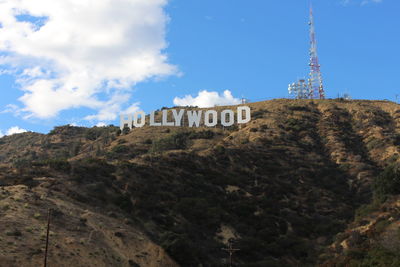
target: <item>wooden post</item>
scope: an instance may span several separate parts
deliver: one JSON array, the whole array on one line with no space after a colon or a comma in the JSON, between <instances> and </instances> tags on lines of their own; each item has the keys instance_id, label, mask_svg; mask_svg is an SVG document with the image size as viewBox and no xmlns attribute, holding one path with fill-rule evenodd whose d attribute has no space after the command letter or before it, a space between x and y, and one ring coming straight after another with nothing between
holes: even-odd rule
<instances>
[{"instance_id":1,"label":"wooden post","mask_svg":"<svg viewBox=\"0 0 400 267\"><path fill-rule=\"evenodd\" d=\"M48 209L47 226L46 243L45 251L44 262L44 267L47 267L47 260L48 250L49 240L50 226L51 210L52 209Z\"/></svg>"},{"instance_id":2,"label":"wooden post","mask_svg":"<svg viewBox=\"0 0 400 267\"><path fill-rule=\"evenodd\" d=\"M228 266L232 267L233 265L232 266L233 262L233 257L232 257L234 252L241 250L239 249L234 249L232 246L232 242L231 240L227 242L229 242L229 244L228 249L223 248L222 250L224 250L228 252L229 254L230 259L229 260L230 264L229 262L230 265Z\"/></svg>"}]
</instances>

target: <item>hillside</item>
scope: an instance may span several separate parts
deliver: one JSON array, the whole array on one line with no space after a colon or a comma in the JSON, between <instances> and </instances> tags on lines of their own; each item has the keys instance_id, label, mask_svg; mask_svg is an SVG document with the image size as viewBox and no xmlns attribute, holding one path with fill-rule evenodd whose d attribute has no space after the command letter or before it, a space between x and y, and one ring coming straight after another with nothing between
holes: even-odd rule
<instances>
[{"instance_id":1,"label":"hillside","mask_svg":"<svg viewBox=\"0 0 400 267\"><path fill-rule=\"evenodd\" d=\"M225 266L228 255L222 248L226 248L230 238L234 239L234 247L241 249L234 254L234 262L239 266L341 266L351 263L361 264L360 258L370 257L372 262L382 260L382 252L388 266L397 266L395 252L400 247L398 198L396 192L377 194L377 179L388 167L399 162L400 128L400 105L386 101L299 100L280 99L248 104L252 110L252 121L240 127L221 128L151 127L136 128L127 134L121 134L114 126L89 128L66 126L57 127L48 134L26 133L2 137L0 144L0 266L41 266L43 259L47 209L53 210L49 257L50 266L194 266ZM382 220L378 218L385 218L378 231L368 227ZM386 236L391 245L378 241ZM360 237L356 243L353 239L355 235Z\"/></svg>"}]
</instances>

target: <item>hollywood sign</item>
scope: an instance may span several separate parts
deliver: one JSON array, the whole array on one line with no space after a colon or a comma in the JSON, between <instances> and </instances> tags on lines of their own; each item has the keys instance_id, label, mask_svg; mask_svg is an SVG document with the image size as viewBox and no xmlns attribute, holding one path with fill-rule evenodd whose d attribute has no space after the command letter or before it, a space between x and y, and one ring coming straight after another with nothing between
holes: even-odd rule
<instances>
[{"instance_id":1,"label":"hollywood sign","mask_svg":"<svg viewBox=\"0 0 400 267\"><path fill-rule=\"evenodd\" d=\"M187 123L189 127L198 127L202 126L209 127L216 127L219 121L222 126L227 127L234 125L235 123L240 124L244 124L250 122L251 118L251 109L247 106L239 106L236 113L232 110L228 109L218 112L215 110L194 110L176 109L162 110L161 121L156 121L156 112L154 111L150 113L149 120L149 126L183 126L182 122L187 119ZM144 127L147 123L147 119L146 115L142 110L133 114L124 115L120 115L120 125L121 131L126 126L131 129L134 127Z\"/></svg>"}]
</instances>

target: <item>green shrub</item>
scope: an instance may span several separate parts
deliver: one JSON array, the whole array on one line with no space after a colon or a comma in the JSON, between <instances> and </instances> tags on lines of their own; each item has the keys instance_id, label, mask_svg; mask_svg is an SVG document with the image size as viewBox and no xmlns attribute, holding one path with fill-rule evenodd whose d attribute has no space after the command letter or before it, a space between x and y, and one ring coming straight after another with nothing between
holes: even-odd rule
<instances>
[{"instance_id":1,"label":"green shrub","mask_svg":"<svg viewBox=\"0 0 400 267\"><path fill-rule=\"evenodd\" d=\"M51 168L58 171L68 172L69 171L71 167L70 164L67 160L63 159L53 159L51 160L47 160L45 163Z\"/></svg>"},{"instance_id":2,"label":"green shrub","mask_svg":"<svg viewBox=\"0 0 400 267\"><path fill-rule=\"evenodd\" d=\"M89 158L74 162L73 165L74 166L72 175L77 182L79 183L95 181L97 182L102 181L107 185L107 181L108 183L112 177L112 174L115 170L115 166L108 164L105 160L94 158Z\"/></svg>"},{"instance_id":3,"label":"green shrub","mask_svg":"<svg viewBox=\"0 0 400 267\"><path fill-rule=\"evenodd\" d=\"M204 131L200 131L196 132L197 131L190 132L188 135L190 140L191 139L212 139L214 136L214 132L210 130L202 130Z\"/></svg>"},{"instance_id":4,"label":"green shrub","mask_svg":"<svg viewBox=\"0 0 400 267\"><path fill-rule=\"evenodd\" d=\"M393 144L396 146L400 146L400 134L395 134L393 137Z\"/></svg>"},{"instance_id":5,"label":"green shrub","mask_svg":"<svg viewBox=\"0 0 400 267\"><path fill-rule=\"evenodd\" d=\"M118 145L112 148L112 152L115 153L120 154L129 152L129 150L130 150L128 146L124 145Z\"/></svg>"},{"instance_id":6,"label":"green shrub","mask_svg":"<svg viewBox=\"0 0 400 267\"><path fill-rule=\"evenodd\" d=\"M154 142L150 139L146 139L144 142L144 144L151 144Z\"/></svg>"},{"instance_id":7,"label":"green shrub","mask_svg":"<svg viewBox=\"0 0 400 267\"><path fill-rule=\"evenodd\" d=\"M373 187L374 195L377 199L383 198L388 195L400 194L400 169L398 164L392 164L385 168L385 169L381 174L376 177L373 183Z\"/></svg>"},{"instance_id":8,"label":"green shrub","mask_svg":"<svg viewBox=\"0 0 400 267\"><path fill-rule=\"evenodd\" d=\"M214 147L214 150L216 154L224 154L226 150L224 146L220 145L218 145Z\"/></svg>"},{"instance_id":9,"label":"green shrub","mask_svg":"<svg viewBox=\"0 0 400 267\"><path fill-rule=\"evenodd\" d=\"M348 257L352 258L352 266L400 266L400 256L396 253L390 251L386 249L380 247L376 247L367 251L363 251L359 249L357 250L352 250L347 253Z\"/></svg>"},{"instance_id":10,"label":"green shrub","mask_svg":"<svg viewBox=\"0 0 400 267\"><path fill-rule=\"evenodd\" d=\"M221 214L224 212L219 208L214 206L205 199L199 198L182 198L177 206L178 211L187 219L193 223L199 225L211 228L215 228L219 225Z\"/></svg>"},{"instance_id":11,"label":"green shrub","mask_svg":"<svg viewBox=\"0 0 400 267\"><path fill-rule=\"evenodd\" d=\"M288 109L292 111L302 111L311 112L311 109L309 107L305 106L300 106L297 105L293 106L289 106Z\"/></svg>"},{"instance_id":12,"label":"green shrub","mask_svg":"<svg viewBox=\"0 0 400 267\"><path fill-rule=\"evenodd\" d=\"M48 160L36 161L32 162L32 166L37 167L46 167L46 166L54 170L64 172L69 172L71 167L70 163L65 159L46 159Z\"/></svg>"},{"instance_id":13,"label":"green shrub","mask_svg":"<svg viewBox=\"0 0 400 267\"><path fill-rule=\"evenodd\" d=\"M130 130L130 128L125 126L122 131L122 134L125 135L129 134Z\"/></svg>"},{"instance_id":14,"label":"green shrub","mask_svg":"<svg viewBox=\"0 0 400 267\"><path fill-rule=\"evenodd\" d=\"M250 142L249 138L244 138L240 140L240 143L243 144L248 144Z\"/></svg>"},{"instance_id":15,"label":"green shrub","mask_svg":"<svg viewBox=\"0 0 400 267\"><path fill-rule=\"evenodd\" d=\"M28 159L23 158L19 158L13 161L13 166L18 169L29 168L31 167L32 161Z\"/></svg>"},{"instance_id":16,"label":"green shrub","mask_svg":"<svg viewBox=\"0 0 400 267\"><path fill-rule=\"evenodd\" d=\"M374 138L372 138L366 145L367 149L370 150L382 147L385 145L385 140Z\"/></svg>"},{"instance_id":17,"label":"green shrub","mask_svg":"<svg viewBox=\"0 0 400 267\"><path fill-rule=\"evenodd\" d=\"M228 127L222 127L225 129L231 131L237 131L239 128L240 127L236 124L233 125Z\"/></svg>"},{"instance_id":18,"label":"green shrub","mask_svg":"<svg viewBox=\"0 0 400 267\"><path fill-rule=\"evenodd\" d=\"M381 202L377 200L374 200L372 203L365 205L360 206L356 211L355 214L355 219L357 222L361 221L361 219L370 214L378 210L381 204Z\"/></svg>"},{"instance_id":19,"label":"green shrub","mask_svg":"<svg viewBox=\"0 0 400 267\"><path fill-rule=\"evenodd\" d=\"M119 144L123 144L128 142L124 139L120 139L116 142Z\"/></svg>"},{"instance_id":20,"label":"green shrub","mask_svg":"<svg viewBox=\"0 0 400 267\"><path fill-rule=\"evenodd\" d=\"M400 156L397 154L395 154L390 157L386 159L386 163L388 164L392 164L396 163Z\"/></svg>"},{"instance_id":21,"label":"green shrub","mask_svg":"<svg viewBox=\"0 0 400 267\"><path fill-rule=\"evenodd\" d=\"M290 118L286 120L285 124L285 128L290 131L290 130L293 131L298 132L304 129L305 127L305 123L301 120L293 118Z\"/></svg>"},{"instance_id":22,"label":"green shrub","mask_svg":"<svg viewBox=\"0 0 400 267\"><path fill-rule=\"evenodd\" d=\"M164 249L178 262L183 266L197 266L198 260L196 257L199 253L197 244L193 243L193 242L187 235L183 234L178 234L171 232L167 232L162 236L161 240L161 244Z\"/></svg>"},{"instance_id":23,"label":"green shrub","mask_svg":"<svg viewBox=\"0 0 400 267\"><path fill-rule=\"evenodd\" d=\"M260 110L254 111L253 111L251 115L252 115L252 118L255 119L262 118L267 111L263 109Z\"/></svg>"},{"instance_id":24,"label":"green shrub","mask_svg":"<svg viewBox=\"0 0 400 267\"><path fill-rule=\"evenodd\" d=\"M102 132L102 130L101 129L97 127L93 127L93 128L88 129L85 135L86 139L94 141L95 140L101 136Z\"/></svg>"},{"instance_id":25,"label":"green shrub","mask_svg":"<svg viewBox=\"0 0 400 267\"><path fill-rule=\"evenodd\" d=\"M375 231L378 233L380 233L384 231L387 227L388 226L391 224L388 220L382 220L378 222L375 225Z\"/></svg>"},{"instance_id":26,"label":"green shrub","mask_svg":"<svg viewBox=\"0 0 400 267\"><path fill-rule=\"evenodd\" d=\"M187 147L188 139L188 133L186 132L177 132L171 134L164 138L159 139L155 141L152 143L151 152L157 152L170 150L179 149L184 149Z\"/></svg>"},{"instance_id":27,"label":"green shrub","mask_svg":"<svg viewBox=\"0 0 400 267\"><path fill-rule=\"evenodd\" d=\"M123 210L127 211L127 212L131 211L132 207L133 207L132 202L131 202L129 197L124 195L117 195L119 196L115 197L113 201L115 205L116 205L122 209Z\"/></svg>"},{"instance_id":28,"label":"green shrub","mask_svg":"<svg viewBox=\"0 0 400 267\"><path fill-rule=\"evenodd\" d=\"M17 230L12 230L14 231L6 231L5 235L6 234L8 236L22 236L22 235L21 231Z\"/></svg>"}]
</instances>

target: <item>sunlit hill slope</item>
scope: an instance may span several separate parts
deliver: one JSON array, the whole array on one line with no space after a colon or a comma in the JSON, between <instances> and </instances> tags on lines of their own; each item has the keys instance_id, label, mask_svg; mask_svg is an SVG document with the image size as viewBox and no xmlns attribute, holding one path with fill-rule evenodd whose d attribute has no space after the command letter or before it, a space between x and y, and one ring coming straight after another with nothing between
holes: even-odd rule
<instances>
[{"instance_id":1,"label":"sunlit hill slope","mask_svg":"<svg viewBox=\"0 0 400 267\"><path fill-rule=\"evenodd\" d=\"M226 128L150 127L136 128L128 133L119 133L117 126L88 128L67 126L56 127L48 134L26 133L3 137L0 142L0 266L41 266L43 261L48 208L52 208L52 216L48 263L53 266L225 266L228 255L222 248L226 248L229 238L234 240L233 247L241 249L234 254L234 262L240 266L344 266L386 261L384 266L395 266L399 259L395 252L400 248L398 185L396 164L399 160L400 130L400 105L386 101L303 100L282 99L248 104L252 110L252 121L244 125Z\"/></svg>"}]
</instances>

